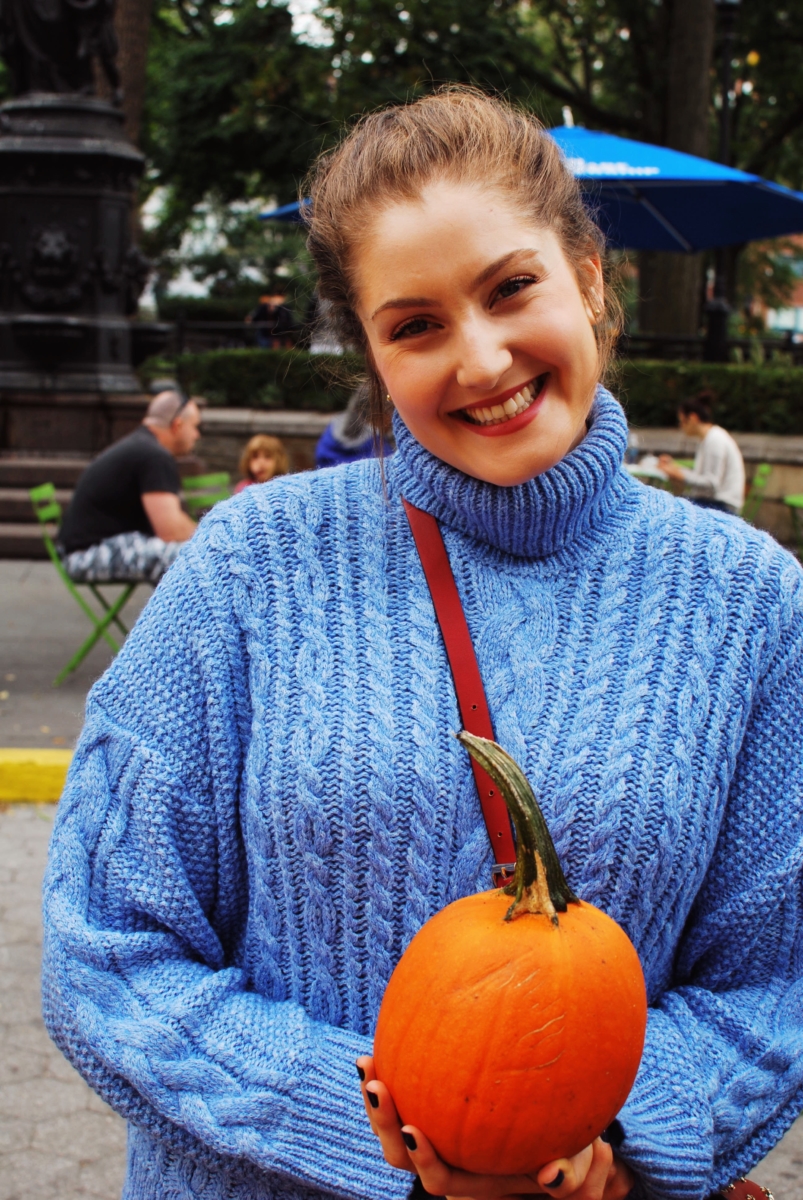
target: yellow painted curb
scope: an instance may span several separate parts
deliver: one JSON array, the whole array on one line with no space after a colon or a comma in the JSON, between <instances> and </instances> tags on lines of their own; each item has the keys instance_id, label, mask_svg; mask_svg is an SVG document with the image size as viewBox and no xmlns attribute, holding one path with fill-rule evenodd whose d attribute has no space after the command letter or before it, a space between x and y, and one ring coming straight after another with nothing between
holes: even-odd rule
<instances>
[{"instance_id":1,"label":"yellow painted curb","mask_svg":"<svg viewBox=\"0 0 803 1200\"><path fill-rule=\"evenodd\" d=\"M72 751L64 749L32 749L0 748L0 802L53 802L58 800L63 789L66 775L72 756Z\"/></svg>"}]
</instances>

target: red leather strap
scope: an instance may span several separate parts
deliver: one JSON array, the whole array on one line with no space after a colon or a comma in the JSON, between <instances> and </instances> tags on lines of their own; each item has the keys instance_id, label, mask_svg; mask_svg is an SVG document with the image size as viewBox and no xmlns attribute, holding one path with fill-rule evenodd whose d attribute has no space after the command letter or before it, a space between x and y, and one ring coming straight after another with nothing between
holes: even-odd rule
<instances>
[{"instance_id":1,"label":"red leather strap","mask_svg":"<svg viewBox=\"0 0 803 1200\"><path fill-rule=\"evenodd\" d=\"M771 1192L763 1186L741 1176L709 1200L714 1200L718 1197L723 1197L727 1200L774 1200Z\"/></svg>"},{"instance_id":2,"label":"red leather strap","mask_svg":"<svg viewBox=\"0 0 803 1200\"><path fill-rule=\"evenodd\" d=\"M472 641L444 542L436 519L403 499L404 507L427 581L451 670L464 729L471 733L493 740L494 734L484 688ZM495 857L494 884L500 886L509 881L515 862L516 852L507 808L496 786L484 770L472 758L472 766L481 804L485 824Z\"/></svg>"}]
</instances>

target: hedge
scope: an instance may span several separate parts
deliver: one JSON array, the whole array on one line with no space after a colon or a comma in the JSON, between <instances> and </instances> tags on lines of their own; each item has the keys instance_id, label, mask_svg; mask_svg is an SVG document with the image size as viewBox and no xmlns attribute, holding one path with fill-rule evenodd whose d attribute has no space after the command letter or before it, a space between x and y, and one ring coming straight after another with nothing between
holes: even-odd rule
<instances>
[{"instance_id":1,"label":"hedge","mask_svg":"<svg viewBox=\"0 0 803 1200\"><path fill-rule=\"evenodd\" d=\"M204 395L210 405L272 409L286 409L329 412L344 409L350 392L350 378L359 370L359 360L351 356L321 355L299 350L231 349L180 355L172 359L161 358L148 360L140 369L140 375L146 388L154 377L175 375L187 392Z\"/></svg>"},{"instance_id":2,"label":"hedge","mask_svg":"<svg viewBox=\"0 0 803 1200\"><path fill-rule=\"evenodd\" d=\"M758 432L784 435L803 434L803 369L784 365L721 364L669 361L633 360L619 363L613 389L622 402L631 425L638 427L674 426L677 422L677 405L680 400L704 388L712 389L716 397L715 420L731 431Z\"/></svg>"},{"instance_id":3,"label":"hedge","mask_svg":"<svg viewBox=\"0 0 803 1200\"><path fill-rule=\"evenodd\" d=\"M206 297L162 296L157 299L158 319L165 321L177 321L182 318L191 321L243 321L246 315L257 306L260 292L266 289L255 288L253 293L236 297Z\"/></svg>"},{"instance_id":4,"label":"hedge","mask_svg":"<svg viewBox=\"0 0 803 1200\"><path fill-rule=\"evenodd\" d=\"M717 397L716 420L733 431L781 434L803 434L803 369L785 365L707 364L688 362L635 360L619 362L612 388L624 404L630 423L636 427L675 426L678 401L703 388L711 388ZM348 376L359 368L358 358L310 354L305 351L243 349L179 355L176 359L149 359L139 371L146 387L154 377L176 374L187 391L204 395L212 405L322 411L336 411L344 407L349 393Z\"/></svg>"}]
</instances>

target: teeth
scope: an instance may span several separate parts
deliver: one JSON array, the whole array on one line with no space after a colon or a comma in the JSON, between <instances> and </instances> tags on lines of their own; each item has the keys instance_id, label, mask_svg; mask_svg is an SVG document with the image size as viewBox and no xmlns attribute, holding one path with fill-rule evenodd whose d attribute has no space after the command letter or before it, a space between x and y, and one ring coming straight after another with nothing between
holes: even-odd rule
<instances>
[{"instance_id":1,"label":"teeth","mask_svg":"<svg viewBox=\"0 0 803 1200\"><path fill-rule=\"evenodd\" d=\"M506 421L526 410L534 399L534 388L530 385L525 385L521 390L502 404L485 407L476 408L465 414L470 422L478 424L497 425Z\"/></svg>"}]
</instances>

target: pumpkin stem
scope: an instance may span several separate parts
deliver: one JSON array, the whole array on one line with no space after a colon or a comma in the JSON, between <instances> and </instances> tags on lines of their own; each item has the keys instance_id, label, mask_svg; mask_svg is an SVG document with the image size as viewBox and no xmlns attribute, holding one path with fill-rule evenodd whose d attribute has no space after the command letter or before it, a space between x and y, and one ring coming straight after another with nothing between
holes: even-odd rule
<instances>
[{"instance_id":1,"label":"pumpkin stem","mask_svg":"<svg viewBox=\"0 0 803 1200\"><path fill-rule=\"evenodd\" d=\"M504 888L506 894L516 896L505 917L508 921L526 913L546 914L557 925L557 913L566 911L568 903L580 903L565 877L550 834L537 800L525 776L513 758L495 742L464 731L456 735L459 741L499 787L515 827L517 836L517 859L513 881Z\"/></svg>"}]
</instances>

